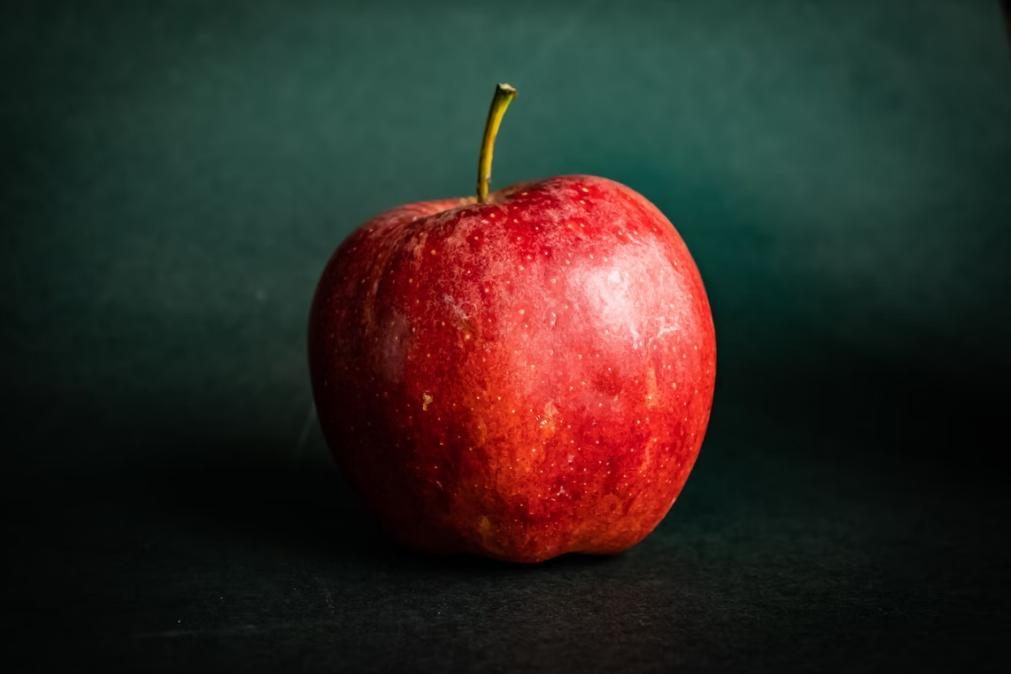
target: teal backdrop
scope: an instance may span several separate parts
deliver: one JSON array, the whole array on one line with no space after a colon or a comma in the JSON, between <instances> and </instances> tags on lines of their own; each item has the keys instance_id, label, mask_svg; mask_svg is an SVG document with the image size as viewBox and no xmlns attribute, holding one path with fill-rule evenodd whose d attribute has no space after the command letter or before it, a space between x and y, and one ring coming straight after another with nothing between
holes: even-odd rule
<instances>
[{"instance_id":1,"label":"teal backdrop","mask_svg":"<svg viewBox=\"0 0 1011 674\"><path fill-rule=\"evenodd\" d=\"M1011 509L997 469L1010 350L1011 54L999 2L844 2L254 2L15 3L0 10L0 256L0 371L3 377L5 531L11 550L4 598L15 624L9 636L32 669L74 661L127 663L130 668L534 671L671 668L771 670L806 663L815 669L995 666L1011 556L1000 532ZM623 182L650 198L676 224L701 268L714 310L719 357L716 405L702 459L677 505L655 536L629 554L612 561L565 560L535 569L418 558L385 544L331 465L313 414L305 354L307 310L318 274L338 243L369 216L404 202L471 193L487 103L498 80L520 89L498 138L495 185L565 173L594 173Z\"/></svg>"}]
</instances>

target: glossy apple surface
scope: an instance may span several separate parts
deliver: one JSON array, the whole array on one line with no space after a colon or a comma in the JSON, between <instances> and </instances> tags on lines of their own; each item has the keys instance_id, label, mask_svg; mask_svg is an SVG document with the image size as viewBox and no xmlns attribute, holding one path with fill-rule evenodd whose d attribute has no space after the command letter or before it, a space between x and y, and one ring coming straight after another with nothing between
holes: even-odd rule
<instances>
[{"instance_id":1,"label":"glossy apple surface","mask_svg":"<svg viewBox=\"0 0 1011 674\"><path fill-rule=\"evenodd\" d=\"M383 213L357 229L331 257L318 285L310 316L308 355L320 425L340 467L390 532L408 546L435 553L472 553L521 562L537 562L568 552L617 553L639 542L659 524L681 490L696 459L710 415L715 375L715 337L710 309L700 275L682 239L664 215L641 195L616 182L592 176L562 176L500 190L483 204L473 198L415 203Z\"/></svg>"}]
</instances>

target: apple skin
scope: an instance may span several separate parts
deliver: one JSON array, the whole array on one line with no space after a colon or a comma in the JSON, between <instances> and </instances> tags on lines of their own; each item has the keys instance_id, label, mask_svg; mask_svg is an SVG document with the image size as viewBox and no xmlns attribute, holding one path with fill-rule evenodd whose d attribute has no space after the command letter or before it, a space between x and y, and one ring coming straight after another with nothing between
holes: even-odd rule
<instances>
[{"instance_id":1,"label":"apple skin","mask_svg":"<svg viewBox=\"0 0 1011 674\"><path fill-rule=\"evenodd\" d=\"M697 457L710 414L715 379L715 335L710 308L698 269L673 225L648 200L624 185L599 177L575 175L516 185L493 194L485 204L473 198L414 203L390 210L365 223L342 243L329 261L318 284L310 315L309 358L315 401L323 432L341 469L391 534L409 547L432 553L470 553L518 562L538 562L569 552L613 554L637 544L659 524L680 492Z\"/></svg>"}]
</instances>

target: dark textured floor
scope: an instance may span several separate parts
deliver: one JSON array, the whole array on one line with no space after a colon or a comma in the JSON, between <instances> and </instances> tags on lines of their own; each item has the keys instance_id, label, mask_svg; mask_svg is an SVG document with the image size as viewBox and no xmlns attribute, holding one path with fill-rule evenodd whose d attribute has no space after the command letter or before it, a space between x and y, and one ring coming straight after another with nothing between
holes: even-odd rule
<instances>
[{"instance_id":1,"label":"dark textured floor","mask_svg":"<svg viewBox=\"0 0 1011 674\"><path fill-rule=\"evenodd\" d=\"M12 644L31 671L59 665L117 664L132 670L186 670L443 671L614 671L719 670L779 671L803 665L823 669L1000 670L1008 624L1007 575L1011 554L1003 534L1011 504L1000 480L981 475L978 466L927 452L939 448L921 432L903 433L894 423L915 420L858 418L850 431L817 427L811 408L792 420L754 416L746 406L719 399L710 436L689 486L661 528L639 547L617 558L565 557L538 567L518 567L475 559L428 559L391 547L347 496L313 429L306 438L276 437L253 424L248 435L232 436L217 429L171 430L166 422L116 429L116 453L145 455L99 477L86 474L54 490L52 500L15 502L5 538L11 567L4 604L14 619ZM956 420L949 409L934 408L934 421L916 420L934 434ZM77 443L82 450L100 451L64 429L46 442ZM910 447L934 458L910 462Z\"/></svg>"}]
</instances>

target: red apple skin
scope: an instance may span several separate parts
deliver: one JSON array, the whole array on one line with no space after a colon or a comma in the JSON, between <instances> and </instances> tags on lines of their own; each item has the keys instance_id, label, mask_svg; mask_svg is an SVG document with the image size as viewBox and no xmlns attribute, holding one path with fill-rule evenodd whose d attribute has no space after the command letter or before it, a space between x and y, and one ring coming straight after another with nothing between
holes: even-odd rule
<instances>
[{"instance_id":1,"label":"red apple skin","mask_svg":"<svg viewBox=\"0 0 1011 674\"><path fill-rule=\"evenodd\" d=\"M539 562L567 552L615 554L637 544L653 530L671 508L697 458L711 411L715 372L715 336L710 308L699 272L682 238L659 210L632 189L601 177L560 176L506 188L481 205L473 198L415 203L388 211L367 222L346 239L326 265L315 295L309 323L310 369L320 424L339 466L383 524L401 543L430 553L472 553L515 562Z\"/></svg>"}]
</instances>

